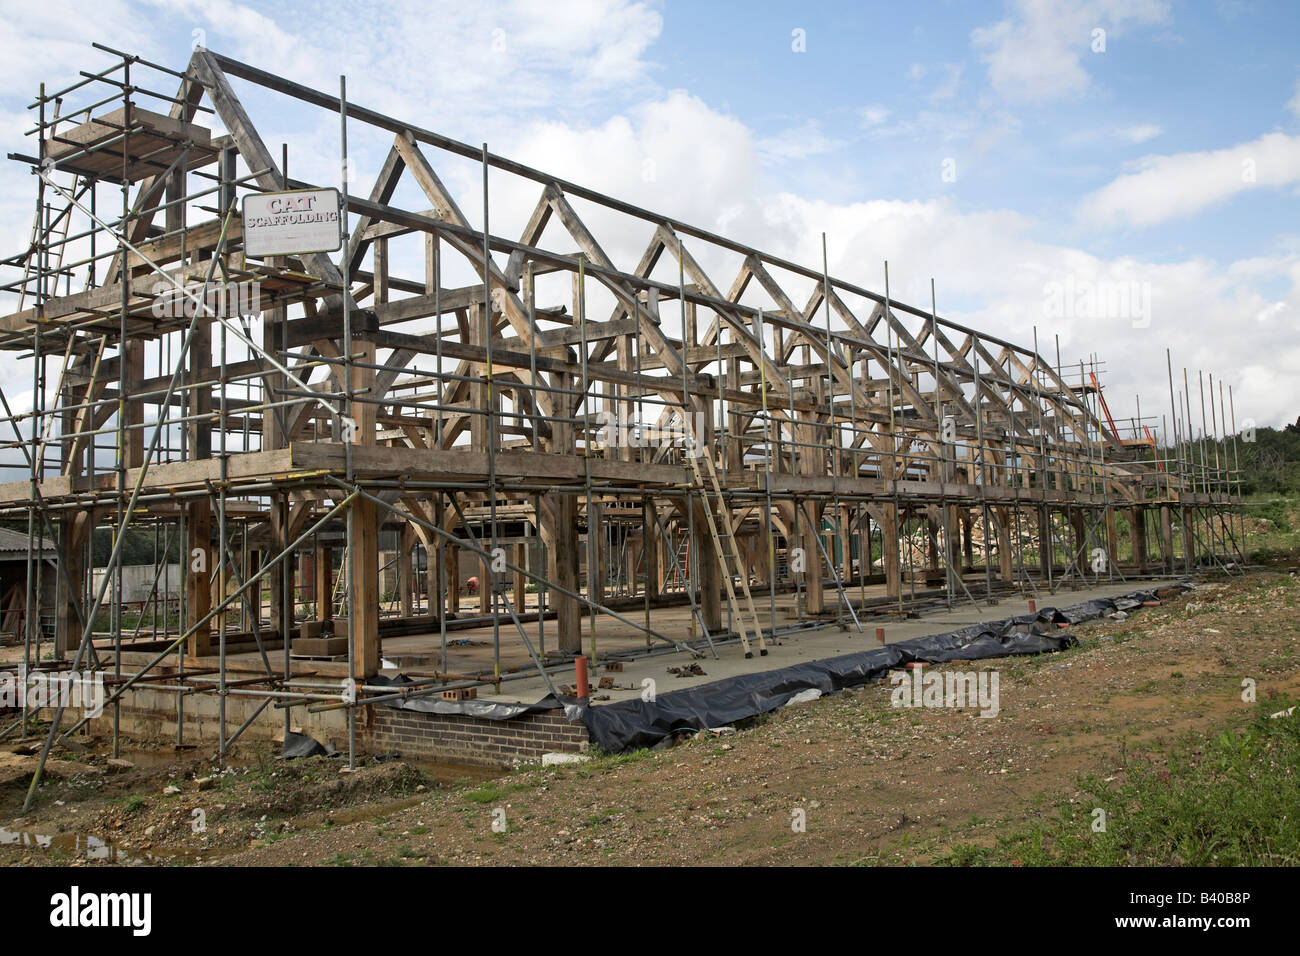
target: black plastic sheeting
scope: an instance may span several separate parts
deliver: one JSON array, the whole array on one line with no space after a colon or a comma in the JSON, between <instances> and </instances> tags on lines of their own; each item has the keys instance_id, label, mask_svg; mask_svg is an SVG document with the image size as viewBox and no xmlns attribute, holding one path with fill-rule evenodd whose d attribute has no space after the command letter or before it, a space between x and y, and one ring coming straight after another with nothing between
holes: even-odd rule
<instances>
[{"instance_id":1,"label":"black plastic sheeting","mask_svg":"<svg viewBox=\"0 0 1300 956\"><path fill-rule=\"evenodd\" d=\"M313 738L309 736L290 732L285 736L281 757L286 760L304 758L320 755L334 755L332 751L323 746Z\"/></svg>"},{"instance_id":2,"label":"black plastic sheeting","mask_svg":"<svg viewBox=\"0 0 1300 956\"><path fill-rule=\"evenodd\" d=\"M610 754L652 746L673 734L723 726L778 709L799 693L814 689L826 694L869 683L910 662L936 663L1055 652L1077 643L1076 639L1056 625L1077 623L1136 607L1156 598L1154 591L1137 591L1117 597L1097 599L1062 609L1042 608L1036 613L968 626L954 631L908 640L853 654L794 665L782 669L739 676L657 696L653 702L639 699L583 708L582 717L594 745Z\"/></svg>"},{"instance_id":3,"label":"black plastic sheeting","mask_svg":"<svg viewBox=\"0 0 1300 956\"><path fill-rule=\"evenodd\" d=\"M1140 590L1110 598L1101 598L1062 608L1041 608L1035 613L975 624L948 632L912 639L857 653L729 678L659 695L652 702L639 699L589 706L572 698L545 697L533 705L470 700L448 701L429 696L384 701L381 706L437 714L460 715L500 720L563 707L569 720L585 723L593 743L605 752L616 753L654 746L674 734L728 725L780 708L798 694L814 689L826 694L867 684L910 662L933 663L1057 652L1078 642L1059 624L1074 624L1142 606L1143 602L1157 600L1156 590ZM403 674L393 678L375 677L368 682L398 689L415 683ZM1180 592L1192 589L1188 584L1171 585Z\"/></svg>"},{"instance_id":4,"label":"black plastic sheeting","mask_svg":"<svg viewBox=\"0 0 1300 956\"><path fill-rule=\"evenodd\" d=\"M413 697L379 702L381 706L433 714L466 716L495 720L506 720L526 714L548 711L563 707L571 720L578 720L579 709L575 698L558 699L550 694L535 704L481 701L476 699L451 701L432 696ZM417 683L403 674L399 674L392 678L381 675L366 679L368 684L376 686L387 686L397 691Z\"/></svg>"}]
</instances>

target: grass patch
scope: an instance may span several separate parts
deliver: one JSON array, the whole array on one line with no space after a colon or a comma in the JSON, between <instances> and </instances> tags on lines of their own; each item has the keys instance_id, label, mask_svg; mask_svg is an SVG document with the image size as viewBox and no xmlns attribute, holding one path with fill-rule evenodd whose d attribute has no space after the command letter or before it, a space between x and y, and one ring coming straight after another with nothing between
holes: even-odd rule
<instances>
[{"instance_id":1,"label":"grass patch","mask_svg":"<svg viewBox=\"0 0 1300 956\"><path fill-rule=\"evenodd\" d=\"M624 766L640 762L651 756L653 752L648 749L640 749L622 753L607 753L594 749L589 755L591 759L585 762L572 765L580 777L595 773L606 772Z\"/></svg>"},{"instance_id":2,"label":"grass patch","mask_svg":"<svg viewBox=\"0 0 1300 956\"><path fill-rule=\"evenodd\" d=\"M1268 714L1290 705L1275 701L1264 704L1244 730L1188 737L1168 753L1167 767L1137 764L1123 784L1112 788L1094 776L1081 781L1082 795L1074 802L1059 797L1055 818L1018 829L991 847L960 843L934 862L953 865L1220 866L1296 865L1300 857L1300 717L1269 719ZM1098 808L1106 812L1104 833L1093 830Z\"/></svg>"},{"instance_id":3,"label":"grass patch","mask_svg":"<svg viewBox=\"0 0 1300 956\"><path fill-rule=\"evenodd\" d=\"M140 794L131 794L123 799L122 804L124 808L127 812L135 813L143 809L147 804L147 798Z\"/></svg>"}]
</instances>

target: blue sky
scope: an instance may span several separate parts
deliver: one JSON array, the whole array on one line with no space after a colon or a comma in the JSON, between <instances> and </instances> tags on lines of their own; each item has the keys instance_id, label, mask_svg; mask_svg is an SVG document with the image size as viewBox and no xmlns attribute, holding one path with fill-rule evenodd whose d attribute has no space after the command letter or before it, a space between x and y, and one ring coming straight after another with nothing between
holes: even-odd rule
<instances>
[{"instance_id":1,"label":"blue sky","mask_svg":"<svg viewBox=\"0 0 1300 956\"><path fill-rule=\"evenodd\" d=\"M763 139L816 130L832 142L812 161L779 164L770 178L833 201L851 201L866 196L926 199L954 194L969 209L1012 208L1041 220L1045 239L1057 236L1081 195L1104 187L1123 166L1150 154L1208 150L1253 139L1268 129L1300 130L1299 118L1286 107L1300 75L1300 4L1176 4L1148 27L1110 31L1104 53L1092 53L1087 34L1076 43L1088 86L1046 99L1000 95L990 84L986 65L971 36L1011 10L999 4L935 3L886 4L862 16L856 4L758 4L761 15L747 18L724 6L668 6L661 43L665 58L658 76L666 85L682 85L720 109L742 117ZM1236 257L1268 251L1275 236L1294 229L1296 208L1263 191L1204 214L1140 231L1143 255L1174 260L1191 252ZM1074 233L1091 248L1124 250L1135 232L1093 229ZM786 25L807 31L807 54L793 57ZM937 172L948 155L960 161L957 184L943 184ZM908 135L925 113L933 114L934 127Z\"/></svg>"},{"instance_id":2,"label":"blue sky","mask_svg":"<svg viewBox=\"0 0 1300 956\"><path fill-rule=\"evenodd\" d=\"M933 275L944 315L1022 341L1060 335L1066 361L1094 351L1106 358L1107 390L1119 412L1140 392L1146 409L1168 405L1163 349L1173 348L1175 366L1212 371L1233 387L1240 419L1280 425L1300 414L1300 3L1159 0L859 3L500 2L271 4L185 0L103 0L94 4L0 3L0 130L6 151L24 149L25 106L41 80L62 84L103 60L88 44L95 39L182 68L197 30L208 47L332 92L344 71L354 100L637 202L812 265L820 265L820 233L827 232L832 272L879 289L886 257L901 296L925 305ZM333 174L334 124L237 86L269 141L289 140L296 174L325 181ZM1148 315L1053 312L1049 288L1131 286L1149 296ZM30 180L17 168L0 172L0 234L7 254L19 247L30 224ZM387 144L358 137L358 189L367 188ZM631 232L608 243L616 261L631 267L646 238ZM452 170L448 180L473 193L473 170Z\"/></svg>"}]
</instances>

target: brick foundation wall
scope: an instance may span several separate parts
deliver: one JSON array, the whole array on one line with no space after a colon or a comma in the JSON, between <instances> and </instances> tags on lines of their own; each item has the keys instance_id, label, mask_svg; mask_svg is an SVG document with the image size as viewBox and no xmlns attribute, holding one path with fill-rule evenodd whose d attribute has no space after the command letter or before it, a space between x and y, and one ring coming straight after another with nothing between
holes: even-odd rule
<instances>
[{"instance_id":1,"label":"brick foundation wall","mask_svg":"<svg viewBox=\"0 0 1300 956\"><path fill-rule=\"evenodd\" d=\"M566 721L562 708L499 721L456 715L438 715L373 705L357 709L358 742L361 752L399 754L405 757L443 760L492 767L505 767L540 761L544 754L554 752L579 753L588 750L589 738L585 725ZM176 728L176 699L173 693L143 688L124 698L120 726L126 735L140 739L175 740ZM184 699L184 740L186 744L216 745L219 729L217 696L197 693ZM340 709L310 715L304 707L293 709L293 728L345 752L348 744L346 712ZM278 740L283 730L283 713L267 708L239 739L243 742ZM260 699L228 697L227 733L233 733L254 711ZM107 734L112 730L111 710L91 722L91 732Z\"/></svg>"},{"instance_id":2,"label":"brick foundation wall","mask_svg":"<svg viewBox=\"0 0 1300 956\"><path fill-rule=\"evenodd\" d=\"M584 723L566 721L563 710L559 709L502 720L494 720L455 715L441 715L376 706L369 727L369 747L374 751L395 751L403 757L421 757L488 766L506 766L540 761L542 755L552 752L580 753L589 747L589 737Z\"/></svg>"}]
</instances>

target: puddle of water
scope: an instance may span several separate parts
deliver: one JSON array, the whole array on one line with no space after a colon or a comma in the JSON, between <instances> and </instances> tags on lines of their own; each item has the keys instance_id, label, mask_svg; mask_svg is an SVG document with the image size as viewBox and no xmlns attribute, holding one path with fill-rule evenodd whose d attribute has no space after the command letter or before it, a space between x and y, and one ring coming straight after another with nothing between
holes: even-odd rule
<instances>
[{"instance_id":1,"label":"puddle of water","mask_svg":"<svg viewBox=\"0 0 1300 956\"><path fill-rule=\"evenodd\" d=\"M215 747L201 748L196 746L174 747L164 747L156 749L140 749L123 746L119 751L120 758L128 761L140 769L152 769L190 763L208 763ZM92 744L69 747L58 747L52 753L52 758L75 762L85 762L94 758L107 758L112 756L111 743L96 742ZM226 756L226 766L241 767L259 763L256 753L233 751ZM44 743L44 738L25 741L8 741L0 747L0 751L11 750L14 745L35 743L38 747Z\"/></svg>"},{"instance_id":2,"label":"puddle of water","mask_svg":"<svg viewBox=\"0 0 1300 956\"><path fill-rule=\"evenodd\" d=\"M202 850L171 850L164 852L126 850L111 840L73 831L46 835L27 830L14 831L0 826L0 845L17 845L46 851L56 849L66 854L92 860L100 860L121 865L165 865L201 863L239 851L243 847L209 847Z\"/></svg>"},{"instance_id":3,"label":"puddle of water","mask_svg":"<svg viewBox=\"0 0 1300 956\"><path fill-rule=\"evenodd\" d=\"M146 851L128 852L112 841L73 831L46 835L26 830L15 831L0 827L0 845L22 846L47 851L56 849L70 856L125 865L140 864L162 864L192 862L199 856L216 856L217 852L201 854L183 852L157 854Z\"/></svg>"},{"instance_id":4,"label":"puddle of water","mask_svg":"<svg viewBox=\"0 0 1300 956\"><path fill-rule=\"evenodd\" d=\"M28 847L44 851L57 850L69 856L124 865L190 864L212 859L244 848L209 848L202 852L179 850L168 852L126 850L113 841L74 831L44 834L29 830L12 830L0 826L0 845ZM437 761L408 761L437 785L450 788L473 785L506 775L507 769ZM397 800L333 810L325 815L335 825L344 825L391 814L423 802L429 794L418 794ZM142 767L163 766L185 760L188 752L165 749L156 751L122 751L122 757ZM250 757L246 763L256 762Z\"/></svg>"},{"instance_id":5,"label":"puddle of water","mask_svg":"<svg viewBox=\"0 0 1300 956\"><path fill-rule=\"evenodd\" d=\"M504 776L509 770L494 767L438 761L423 761L406 759L405 762L417 768L427 777L443 787L454 787L460 785L472 785Z\"/></svg>"},{"instance_id":6,"label":"puddle of water","mask_svg":"<svg viewBox=\"0 0 1300 956\"><path fill-rule=\"evenodd\" d=\"M325 815L325 819L335 825L346 825L363 821L368 819L386 816L404 809L417 805L426 799L426 793L376 805L367 805L334 810Z\"/></svg>"},{"instance_id":7,"label":"puddle of water","mask_svg":"<svg viewBox=\"0 0 1300 956\"><path fill-rule=\"evenodd\" d=\"M198 762L208 764L215 747L200 748L192 746L178 748L169 747L155 750L139 750L124 748L120 750L121 758L130 761L138 768L149 769ZM245 752L233 751L226 755L226 767L240 767L256 765L259 761L255 754ZM93 751L104 756L111 756L111 747Z\"/></svg>"},{"instance_id":8,"label":"puddle of water","mask_svg":"<svg viewBox=\"0 0 1300 956\"><path fill-rule=\"evenodd\" d=\"M423 761L404 759L405 763L418 769L437 786L449 789L474 786L485 781L499 778L509 773L507 769L438 761ZM321 817L336 825L345 825L390 815L428 800L429 793L421 793L394 800L330 810Z\"/></svg>"}]
</instances>

